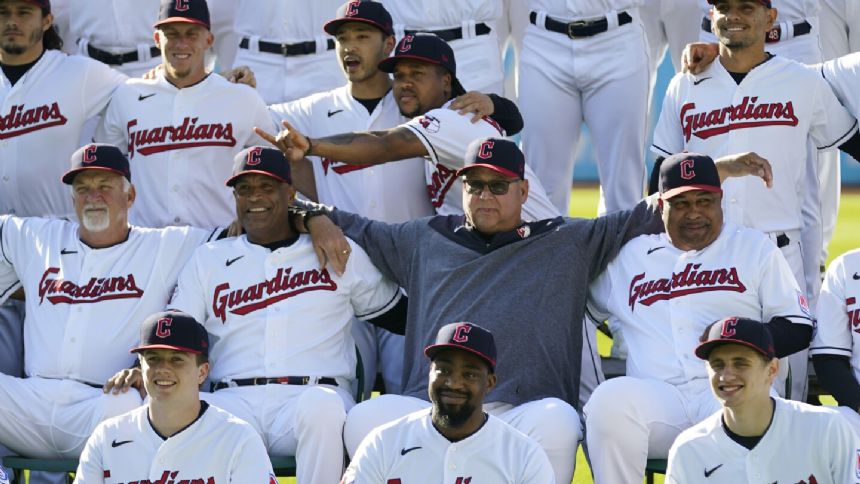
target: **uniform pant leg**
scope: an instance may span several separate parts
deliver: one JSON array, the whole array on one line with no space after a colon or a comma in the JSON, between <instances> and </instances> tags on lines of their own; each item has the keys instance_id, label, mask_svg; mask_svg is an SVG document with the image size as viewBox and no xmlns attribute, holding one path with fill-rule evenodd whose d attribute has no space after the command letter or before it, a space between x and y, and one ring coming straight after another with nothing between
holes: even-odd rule
<instances>
[{"instance_id":1,"label":"uniform pant leg","mask_svg":"<svg viewBox=\"0 0 860 484\"><path fill-rule=\"evenodd\" d=\"M352 457L361 442L374 428L409 414L430 407L429 401L407 396L386 394L360 403L353 407L347 415L344 430L344 441L349 456Z\"/></svg>"},{"instance_id":2,"label":"uniform pant leg","mask_svg":"<svg viewBox=\"0 0 860 484\"><path fill-rule=\"evenodd\" d=\"M369 396L373 388L378 370L379 352L376 329L371 323L354 318L351 327L351 332L357 348L362 360L362 364L364 371L364 394Z\"/></svg>"},{"instance_id":3,"label":"uniform pant leg","mask_svg":"<svg viewBox=\"0 0 860 484\"><path fill-rule=\"evenodd\" d=\"M662 381L636 378L624 376L608 380L598 387L585 407L586 437L595 484L640 484L644 477L647 458L667 458L669 448L677 435L693 423L685 407L682 395L676 387Z\"/></svg>"},{"instance_id":4,"label":"uniform pant leg","mask_svg":"<svg viewBox=\"0 0 860 484\"><path fill-rule=\"evenodd\" d=\"M575 468L577 448L582 437L581 421L578 412L571 406L558 398L547 398L533 401L513 407L505 406L498 412L491 411L494 415L535 440L546 452L554 472L557 483L567 483L571 482Z\"/></svg>"}]
</instances>

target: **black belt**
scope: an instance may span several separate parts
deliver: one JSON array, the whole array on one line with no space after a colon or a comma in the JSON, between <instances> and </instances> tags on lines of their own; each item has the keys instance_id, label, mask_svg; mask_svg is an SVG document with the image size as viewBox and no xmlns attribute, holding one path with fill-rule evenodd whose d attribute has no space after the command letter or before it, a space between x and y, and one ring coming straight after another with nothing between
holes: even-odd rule
<instances>
[{"instance_id":1,"label":"black belt","mask_svg":"<svg viewBox=\"0 0 860 484\"><path fill-rule=\"evenodd\" d=\"M790 243L790 238L784 233L780 233L776 238L776 243L778 248L782 248L788 246Z\"/></svg>"},{"instance_id":2,"label":"black belt","mask_svg":"<svg viewBox=\"0 0 860 484\"><path fill-rule=\"evenodd\" d=\"M119 54L115 54L96 48L91 45L87 45L88 56L92 58L108 65L120 65L128 63L139 61L138 51L137 50ZM154 45L149 48L151 57L157 57L161 55L160 49Z\"/></svg>"},{"instance_id":3,"label":"black belt","mask_svg":"<svg viewBox=\"0 0 860 484\"><path fill-rule=\"evenodd\" d=\"M566 23L546 16L544 25L545 29L554 32L565 34L571 38L577 38L590 37L608 30L609 26L608 20L604 18L593 20L583 20ZM618 25L621 26L632 22L632 17L626 12L622 12L618 14ZM537 13L532 11L529 16L530 22L537 26Z\"/></svg>"},{"instance_id":4,"label":"black belt","mask_svg":"<svg viewBox=\"0 0 860 484\"><path fill-rule=\"evenodd\" d=\"M284 377L257 377L241 379L237 379L226 382L211 383L210 387L210 391L216 391L222 389L231 387L252 386L272 384L301 385L306 385L311 384L311 377L307 376L288 376ZM328 377L322 377L317 379L316 383L337 386L338 384L335 378Z\"/></svg>"},{"instance_id":5,"label":"black belt","mask_svg":"<svg viewBox=\"0 0 860 484\"><path fill-rule=\"evenodd\" d=\"M806 21L793 24L793 36L796 37L808 34L811 32L812 28L811 24ZM766 34L766 43L775 43L780 41L782 37L782 32L781 27L778 25L770 29ZM712 24L710 18L703 18L702 23L702 30L710 33Z\"/></svg>"},{"instance_id":6,"label":"black belt","mask_svg":"<svg viewBox=\"0 0 860 484\"><path fill-rule=\"evenodd\" d=\"M258 47L261 52L279 54L288 57L312 54L316 53L316 41L310 41L291 44L281 44L262 41L258 41ZM248 49L251 41L246 37L240 41L239 48ZM327 50L333 50L335 47L335 41L332 39L327 39Z\"/></svg>"},{"instance_id":7,"label":"black belt","mask_svg":"<svg viewBox=\"0 0 860 484\"><path fill-rule=\"evenodd\" d=\"M413 35L416 33L422 32L434 34L447 42L458 40L464 38L462 27L455 27L455 28L440 30L405 30L404 35ZM479 23L475 25L475 31L476 35L485 35L491 33L491 29L486 23Z\"/></svg>"}]
</instances>

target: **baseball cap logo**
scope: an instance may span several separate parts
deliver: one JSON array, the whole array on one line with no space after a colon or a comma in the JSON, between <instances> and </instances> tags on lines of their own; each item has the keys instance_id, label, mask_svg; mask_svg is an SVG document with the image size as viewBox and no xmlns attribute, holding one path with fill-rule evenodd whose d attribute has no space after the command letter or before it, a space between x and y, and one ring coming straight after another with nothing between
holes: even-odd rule
<instances>
[{"instance_id":1,"label":"baseball cap logo","mask_svg":"<svg viewBox=\"0 0 860 484\"><path fill-rule=\"evenodd\" d=\"M246 165L249 166L254 166L260 164L262 160L261 156L263 147L256 147L248 151Z\"/></svg>"},{"instance_id":2,"label":"baseball cap logo","mask_svg":"<svg viewBox=\"0 0 860 484\"><path fill-rule=\"evenodd\" d=\"M188 5L189 0L175 0L174 10L181 12L189 10L190 6Z\"/></svg>"},{"instance_id":3,"label":"baseball cap logo","mask_svg":"<svg viewBox=\"0 0 860 484\"><path fill-rule=\"evenodd\" d=\"M90 145L85 148L83 152L82 163L85 164L90 164L96 161L96 157L97 145Z\"/></svg>"},{"instance_id":4,"label":"baseball cap logo","mask_svg":"<svg viewBox=\"0 0 860 484\"><path fill-rule=\"evenodd\" d=\"M158 337L163 339L169 337L171 333L172 318L166 317L158 320L157 322L155 334Z\"/></svg>"},{"instance_id":5,"label":"baseball cap logo","mask_svg":"<svg viewBox=\"0 0 860 484\"><path fill-rule=\"evenodd\" d=\"M482 159L488 159L492 158L492 150L494 146L494 142L491 140L485 140L480 146L478 151L477 156Z\"/></svg>"},{"instance_id":6,"label":"baseball cap logo","mask_svg":"<svg viewBox=\"0 0 860 484\"><path fill-rule=\"evenodd\" d=\"M354 0L349 3L346 10L345 15L347 17L351 17L359 14L358 9L360 2L361 4L360 0Z\"/></svg>"},{"instance_id":7,"label":"baseball cap logo","mask_svg":"<svg viewBox=\"0 0 860 484\"><path fill-rule=\"evenodd\" d=\"M463 324L456 327L454 334L451 341L458 343L463 343L467 342L469 338L468 334L471 330L471 326Z\"/></svg>"},{"instance_id":8,"label":"baseball cap logo","mask_svg":"<svg viewBox=\"0 0 860 484\"><path fill-rule=\"evenodd\" d=\"M737 318L727 318L723 323L721 334L720 333L721 338L729 338L735 335L736 331L735 327L738 322Z\"/></svg>"},{"instance_id":9,"label":"baseball cap logo","mask_svg":"<svg viewBox=\"0 0 860 484\"><path fill-rule=\"evenodd\" d=\"M694 159L685 159L680 164L680 175L682 179L687 180L693 179L696 175L694 169Z\"/></svg>"},{"instance_id":10,"label":"baseball cap logo","mask_svg":"<svg viewBox=\"0 0 860 484\"><path fill-rule=\"evenodd\" d=\"M408 35L404 36L400 43L399 52L406 52L410 50L412 46L411 45L414 39L414 35Z\"/></svg>"}]
</instances>

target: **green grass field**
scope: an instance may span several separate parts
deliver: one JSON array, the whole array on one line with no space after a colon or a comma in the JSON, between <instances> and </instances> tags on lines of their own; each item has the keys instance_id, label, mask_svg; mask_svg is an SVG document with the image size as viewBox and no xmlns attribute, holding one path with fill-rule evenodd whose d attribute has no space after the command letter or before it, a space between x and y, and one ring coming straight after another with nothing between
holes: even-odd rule
<instances>
[{"instance_id":1,"label":"green grass field","mask_svg":"<svg viewBox=\"0 0 860 484\"><path fill-rule=\"evenodd\" d=\"M835 235L830 247L828 263L836 256L854 248L860 247L860 191L856 189L844 191L842 195L838 223ZM597 186L583 185L576 185L573 190L570 205L570 214L575 217L596 217L599 193ZM577 454L577 464L573 484L593 484L589 467L581 450ZM611 340L599 333L599 349L601 354L608 355L611 344ZM280 484L294 484L296 479L291 478L279 479ZM663 484L662 476L657 476L655 483Z\"/></svg>"}]
</instances>

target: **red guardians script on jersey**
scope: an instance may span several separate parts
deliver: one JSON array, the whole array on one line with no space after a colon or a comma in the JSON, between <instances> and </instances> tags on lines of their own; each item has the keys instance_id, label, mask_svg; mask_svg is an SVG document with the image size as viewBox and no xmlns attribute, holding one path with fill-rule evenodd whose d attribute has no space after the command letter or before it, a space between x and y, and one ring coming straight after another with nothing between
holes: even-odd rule
<instances>
[{"instance_id":1,"label":"red guardians script on jersey","mask_svg":"<svg viewBox=\"0 0 860 484\"><path fill-rule=\"evenodd\" d=\"M368 164L346 164L326 158L322 158L322 164L324 175L328 175L329 167L335 173L341 175L371 167L374 165Z\"/></svg>"},{"instance_id":2,"label":"red guardians script on jersey","mask_svg":"<svg viewBox=\"0 0 860 484\"><path fill-rule=\"evenodd\" d=\"M221 319L222 323L226 321L226 312L243 316L283 300L308 291L336 291L338 286L332 279L327 269L320 270L314 269L300 272L292 273L292 268L279 268L275 275L270 279L248 287L231 291L229 282L221 284L215 287L212 308L215 316Z\"/></svg>"},{"instance_id":3,"label":"red guardians script on jersey","mask_svg":"<svg viewBox=\"0 0 860 484\"><path fill-rule=\"evenodd\" d=\"M852 308L856 303L856 297L846 297L847 316L848 322L852 330L856 333L860 333L860 308ZM860 478L860 450L858 450L858 478Z\"/></svg>"},{"instance_id":4,"label":"red guardians script on jersey","mask_svg":"<svg viewBox=\"0 0 860 484\"><path fill-rule=\"evenodd\" d=\"M642 282L645 277L644 273L634 276L630 284L629 293L629 304L632 311L637 301L642 305L649 306L658 301L671 299L697 293L716 291L730 291L742 293L746 291L745 285L741 282L736 267L707 270L700 270L701 264L688 263L682 272L673 273L671 278L665 278Z\"/></svg>"},{"instance_id":5,"label":"red guardians script on jersey","mask_svg":"<svg viewBox=\"0 0 860 484\"><path fill-rule=\"evenodd\" d=\"M136 285L133 274L117 277L91 278L85 285L79 285L71 281L66 280L61 277L55 278L50 277L59 273L60 268L50 267L44 273L39 283L38 290L41 305L46 298L53 304L80 304L95 303L107 300L141 298L145 292Z\"/></svg>"},{"instance_id":6,"label":"red guardians script on jersey","mask_svg":"<svg viewBox=\"0 0 860 484\"><path fill-rule=\"evenodd\" d=\"M133 129L139 124L137 119L130 120L127 125L129 158L133 158L136 152L146 156L167 151L208 146L219 146L232 147L237 144L233 134L233 123L198 124L199 117L185 117L182 123L178 126L166 126L149 129Z\"/></svg>"},{"instance_id":7,"label":"red guardians script on jersey","mask_svg":"<svg viewBox=\"0 0 860 484\"><path fill-rule=\"evenodd\" d=\"M155 480L143 479L142 480L128 481L125 483L117 483L120 484L217 484L216 480L211 476L207 478L177 478L179 471L169 471L165 470L160 478Z\"/></svg>"},{"instance_id":8,"label":"red guardians script on jersey","mask_svg":"<svg viewBox=\"0 0 860 484\"><path fill-rule=\"evenodd\" d=\"M63 115L57 102L51 104L25 109L25 105L13 105L8 113L0 118L0 140L19 136L31 132L55 126L66 124L67 118Z\"/></svg>"},{"instance_id":9,"label":"red guardians script on jersey","mask_svg":"<svg viewBox=\"0 0 860 484\"><path fill-rule=\"evenodd\" d=\"M798 126L798 121L791 101L783 103L779 102L757 104L758 97L745 96L740 104L716 109L704 112L695 112L696 103L687 103L682 106L680 116L683 131L686 141L690 141L691 137L695 136L700 139L705 139L727 133L733 130L769 126Z\"/></svg>"}]
</instances>

